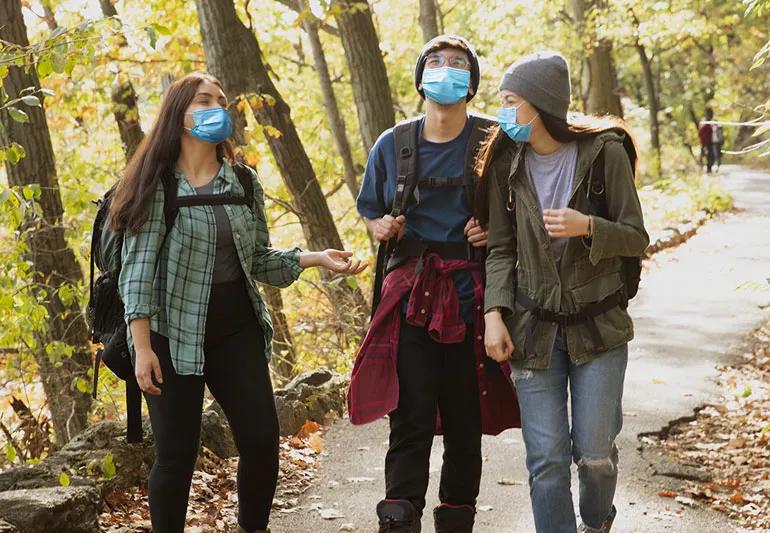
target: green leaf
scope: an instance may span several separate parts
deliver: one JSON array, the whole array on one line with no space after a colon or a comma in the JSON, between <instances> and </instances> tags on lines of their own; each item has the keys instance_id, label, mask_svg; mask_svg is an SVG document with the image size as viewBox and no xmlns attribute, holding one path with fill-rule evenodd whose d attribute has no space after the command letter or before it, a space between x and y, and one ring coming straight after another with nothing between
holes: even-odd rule
<instances>
[{"instance_id":1,"label":"green leaf","mask_svg":"<svg viewBox=\"0 0 770 533\"><path fill-rule=\"evenodd\" d=\"M156 44L157 40L157 34L155 30L152 26L149 26L145 28L150 40L150 47L154 49L155 49Z\"/></svg>"},{"instance_id":2,"label":"green leaf","mask_svg":"<svg viewBox=\"0 0 770 533\"><path fill-rule=\"evenodd\" d=\"M61 73L65 72L65 68L68 58L66 52L66 48L57 47L54 51L51 57L53 67L53 71L57 73Z\"/></svg>"},{"instance_id":3,"label":"green leaf","mask_svg":"<svg viewBox=\"0 0 770 533\"><path fill-rule=\"evenodd\" d=\"M78 391L84 394L88 394L92 392L91 389L91 385L90 381L80 376L75 382L75 386Z\"/></svg>"},{"instance_id":4,"label":"green leaf","mask_svg":"<svg viewBox=\"0 0 770 533\"><path fill-rule=\"evenodd\" d=\"M26 156L26 151L22 146L17 143L12 143L11 146L5 149L4 154L8 161L13 165L17 164L20 160Z\"/></svg>"},{"instance_id":5,"label":"green leaf","mask_svg":"<svg viewBox=\"0 0 770 533\"><path fill-rule=\"evenodd\" d=\"M60 474L59 478L59 482L61 486L66 487L70 486L71 482L70 478L66 473L62 471Z\"/></svg>"},{"instance_id":6,"label":"green leaf","mask_svg":"<svg viewBox=\"0 0 770 533\"><path fill-rule=\"evenodd\" d=\"M77 64L77 57L73 55L66 57L66 59L63 67L63 71L66 76L71 76L74 69Z\"/></svg>"},{"instance_id":7,"label":"green leaf","mask_svg":"<svg viewBox=\"0 0 770 533\"><path fill-rule=\"evenodd\" d=\"M50 56L44 56L38 63L36 69L39 77L42 79L53 73L54 69L54 64Z\"/></svg>"},{"instance_id":8,"label":"green leaf","mask_svg":"<svg viewBox=\"0 0 770 533\"><path fill-rule=\"evenodd\" d=\"M5 448L5 455L8 462L14 462L17 456L16 450L12 444L8 443Z\"/></svg>"},{"instance_id":9,"label":"green leaf","mask_svg":"<svg viewBox=\"0 0 770 533\"><path fill-rule=\"evenodd\" d=\"M101 460L101 469L106 478L109 479L113 478L116 474L116 467L114 463L112 454L108 454Z\"/></svg>"},{"instance_id":10,"label":"green leaf","mask_svg":"<svg viewBox=\"0 0 770 533\"><path fill-rule=\"evenodd\" d=\"M29 106L41 107L41 103L38 97L33 95L29 95L22 97L22 101Z\"/></svg>"},{"instance_id":11,"label":"green leaf","mask_svg":"<svg viewBox=\"0 0 770 533\"><path fill-rule=\"evenodd\" d=\"M47 96L54 96L54 94L55 94L53 90L46 88L41 88L40 91L43 94Z\"/></svg>"},{"instance_id":12,"label":"green leaf","mask_svg":"<svg viewBox=\"0 0 770 533\"><path fill-rule=\"evenodd\" d=\"M36 191L34 185L29 185L24 187L22 192L23 194L24 199L29 201L34 199L36 195ZM37 190L39 191L40 190L39 185L37 185Z\"/></svg>"},{"instance_id":13,"label":"green leaf","mask_svg":"<svg viewBox=\"0 0 770 533\"><path fill-rule=\"evenodd\" d=\"M748 398L752 393L752 388L749 386L747 386L742 393L742 397L744 398Z\"/></svg>"},{"instance_id":14,"label":"green leaf","mask_svg":"<svg viewBox=\"0 0 770 533\"><path fill-rule=\"evenodd\" d=\"M157 23L152 23L149 27L153 29L158 34L165 36L168 36L172 34L171 30L167 27Z\"/></svg>"},{"instance_id":15,"label":"green leaf","mask_svg":"<svg viewBox=\"0 0 770 533\"><path fill-rule=\"evenodd\" d=\"M347 276L345 279L346 283L348 287L354 290L358 287L358 283L355 277L353 276Z\"/></svg>"},{"instance_id":16,"label":"green leaf","mask_svg":"<svg viewBox=\"0 0 770 533\"><path fill-rule=\"evenodd\" d=\"M58 290L58 294L60 299L65 306L68 307L71 305L74 300L75 294L74 288L69 284L65 284L60 286Z\"/></svg>"},{"instance_id":17,"label":"green leaf","mask_svg":"<svg viewBox=\"0 0 770 533\"><path fill-rule=\"evenodd\" d=\"M12 119L17 122L24 123L29 122L29 117L27 113L14 107L8 107L8 111Z\"/></svg>"}]
</instances>

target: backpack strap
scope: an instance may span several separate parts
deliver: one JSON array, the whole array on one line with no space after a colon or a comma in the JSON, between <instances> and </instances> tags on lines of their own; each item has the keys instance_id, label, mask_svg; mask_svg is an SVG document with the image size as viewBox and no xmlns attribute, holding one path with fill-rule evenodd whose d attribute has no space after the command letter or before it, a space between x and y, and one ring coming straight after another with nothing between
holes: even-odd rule
<instances>
[{"instance_id":1,"label":"backpack strap","mask_svg":"<svg viewBox=\"0 0 770 533\"><path fill-rule=\"evenodd\" d=\"M254 201L254 186L251 169L241 162L238 162L232 167L238 179L240 184L244 191L244 196L246 199L246 204L251 209L253 209Z\"/></svg>"},{"instance_id":2,"label":"backpack strap","mask_svg":"<svg viewBox=\"0 0 770 533\"><path fill-rule=\"evenodd\" d=\"M417 182L417 171L416 167L419 126L419 119L414 119L398 124L393 128L397 178L395 195L391 208L390 215L395 218L404 214L410 198L414 192ZM395 248L398 241L397 236L390 240L379 244L376 263L372 302L371 315L373 317L380 301L382 286L389 257Z\"/></svg>"},{"instance_id":3,"label":"backpack strap","mask_svg":"<svg viewBox=\"0 0 770 533\"><path fill-rule=\"evenodd\" d=\"M591 170L589 188L589 215L598 216L609 220L609 216L606 198L605 156L604 146L594 160Z\"/></svg>"},{"instance_id":4,"label":"backpack strap","mask_svg":"<svg viewBox=\"0 0 770 533\"><path fill-rule=\"evenodd\" d=\"M165 230L164 241L161 245L160 249L162 249L163 245L175 222L178 212L178 207L176 203L178 191L178 183L173 169L162 165L157 171L160 175L160 181L163 185L164 189L164 214Z\"/></svg>"},{"instance_id":5,"label":"backpack strap","mask_svg":"<svg viewBox=\"0 0 770 533\"><path fill-rule=\"evenodd\" d=\"M405 213L410 198L414 191L417 184L417 171L416 167L419 126L419 118L401 123L394 127L394 141L396 161L396 171L397 177L395 194L390 214L395 218Z\"/></svg>"},{"instance_id":6,"label":"backpack strap","mask_svg":"<svg viewBox=\"0 0 770 533\"><path fill-rule=\"evenodd\" d=\"M609 220L610 217L607 204L606 191L605 160L605 151L603 146L592 165L589 189L589 215L598 216ZM621 257L624 296L624 300L621 304L623 308L627 307L628 301L636 296L640 280L642 267L640 257ZM636 152L631 139L627 135L622 143L631 163L633 172L635 168Z\"/></svg>"},{"instance_id":7,"label":"backpack strap","mask_svg":"<svg viewBox=\"0 0 770 533\"><path fill-rule=\"evenodd\" d=\"M252 171L247 167L239 162L232 167L241 186L244 192L242 196L231 193L185 196L176 198L176 208L187 206L204 205L246 205L249 209L253 211L254 205L254 184L252 180Z\"/></svg>"}]
</instances>

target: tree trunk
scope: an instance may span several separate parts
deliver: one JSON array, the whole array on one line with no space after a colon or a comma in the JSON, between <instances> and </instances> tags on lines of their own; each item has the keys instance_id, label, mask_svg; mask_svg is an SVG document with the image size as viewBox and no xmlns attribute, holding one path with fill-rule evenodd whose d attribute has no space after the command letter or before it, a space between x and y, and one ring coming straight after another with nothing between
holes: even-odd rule
<instances>
[{"instance_id":1,"label":"tree trunk","mask_svg":"<svg viewBox=\"0 0 770 533\"><path fill-rule=\"evenodd\" d=\"M374 24L370 7L366 0L335 0L333 5L337 8L335 12L338 28L349 68L354 99L357 111L360 132L365 153L368 153L381 133L395 124L395 113L387 73Z\"/></svg>"},{"instance_id":2,"label":"tree trunk","mask_svg":"<svg viewBox=\"0 0 770 533\"><path fill-rule=\"evenodd\" d=\"M588 13L592 10L606 9L606 2L602 0L571 0L574 18L588 54L584 61L582 81L582 98L584 103L585 111L592 114L611 114L619 117L623 116L617 84L617 79L612 57L612 42L608 39L596 39L595 30L587 26Z\"/></svg>"},{"instance_id":3,"label":"tree trunk","mask_svg":"<svg viewBox=\"0 0 770 533\"><path fill-rule=\"evenodd\" d=\"M273 84L263 61L260 47L255 37L238 18L232 0L196 0L206 60L209 71L223 82L228 97L256 93L258 97L248 99L257 120L265 129L265 137L293 201L293 207L299 219L309 248L319 250L330 248L342 249L343 245L327 203L310 161L291 118L289 107ZM354 317L362 315L352 321L359 327L364 324L366 312L366 302L360 290L351 288L345 283L327 284L334 309L344 310ZM327 281L331 276L325 271L321 272Z\"/></svg>"},{"instance_id":4,"label":"tree trunk","mask_svg":"<svg viewBox=\"0 0 770 533\"><path fill-rule=\"evenodd\" d=\"M23 146L28 154L16 166L6 162L6 171L10 186L39 184L41 188L40 205L42 217L26 224L24 235L29 249L25 257L33 264L34 294L45 304L49 319L49 329L39 336L35 355L59 447L86 427L91 401L90 395L78 391L73 385L78 378L86 378L92 359L88 342L88 330L78 302L74 301L67 305L60 299L59 289L66 285L75 285L83 281L83 274L72 250L66 241L62 222L63 210L49 130L43 108L26 107L29 123L18 123L10 119L8 113L0 113L0 145L16 142ZM6 0L0 3L0 39L23 46L29 45L19 0ZM13 99L26 87L41 87L35 68L28 71L12 65L3 83L5 92ZM55 365L46 352L46 347L56 340L75 347L73 355L63 360L60 366Z\"/></svg>"},{"instance_id":5,"label":"tree trunk","mask_svg":"<svg viewBox=\"0 0 770 533\"><path fill-rule=\"evenodd\" d=\"M136 93L130 80L127 79L121 82L116 82L112 90L111 97L113 104L113 111L120 135L125 155L127 161L130 160L136 150L144 137L139 118Z\"/></svg>"},{"instance_id":6,"label":"tree trunk","mask_svg":"<svg viewBox=\"0 0 770 533\"><path fill-rule=\"evenodd\" d=\"M344 180L354 200L356 199L359 191L359 186L356 173L349 141L347 137L345 123L341 115L333 88L326 58L319 35L319 22L305 18L301 24L308 36L321 90L323 100L336 148L342 158L344 171ZM304 9L304 0L299 1Z\"/></svg>"},{"instance_id":7,"label":"tree trunk","mask_svg":"<svg viewBox=\"0 0 770 533\"><path fill-rule=\"evenodd\" d=\"M270 311L274 329L271 367L279 379L279 386L289 381L296 375L297 355L286 316L283 310L284 306L280 289L263 284L261 288Z\"/></svg>"},{"instance_id":8,"label":"tree trunk","mask_svg":"<svg viewBox=\"0 0 770 533\"><path fill-rule=\"evenodd\" d=\"M436 0L419 0L419 21L423 36L423 41L427 42L439 35L438 24L437 9Z\"/></svg>"},{"instance_id":9,"label":"tree trunk","mask_svg":"<svg viewBox=\"0 0 770 533\"><path fill-rule=\"evenodd\" d=\"M644 46L637 41L635 45L639 56L643 72L647 94L650 122L651 145L654 153L653 169L653 173L656 178L661 177L661 152L658 115L659 111L659 101L650 61Z\"/></svg>"},{"instance_id":10,"label":"tree trunk","mask_svg":"<svg viewBox=\"0 0 770 533\"><path fill-rule=\"evenodd\" d=\"M144 136L139 119L139 113L136 92L130 79L121 79L119 73L111 92L111 97L113 104L113 112L118 128L127 162L130 160ZM100 0L101 9L104 17L117 17L117 12L111 0ZM126 45L125 39L122 39L121 47Z\"/></svg>"}]
</instances>

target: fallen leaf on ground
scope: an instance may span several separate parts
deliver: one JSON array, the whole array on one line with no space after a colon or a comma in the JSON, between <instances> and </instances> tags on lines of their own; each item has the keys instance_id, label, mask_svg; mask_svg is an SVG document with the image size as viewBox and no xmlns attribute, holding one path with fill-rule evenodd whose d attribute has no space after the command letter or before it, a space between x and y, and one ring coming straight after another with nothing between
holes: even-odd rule
<instances>
[{"instance_id":1,"label":"fallen leaf on ground","mask_svg":"<svg viewBox=\"0 0 770 533\"><path fill-rule=\"evenodd\" d=\"M346 516L340 512L340 511L334 508L323 508L318 510L319 513L322 519L327 520L331 520L343 518Z\"/></svg>"}]
</instances>

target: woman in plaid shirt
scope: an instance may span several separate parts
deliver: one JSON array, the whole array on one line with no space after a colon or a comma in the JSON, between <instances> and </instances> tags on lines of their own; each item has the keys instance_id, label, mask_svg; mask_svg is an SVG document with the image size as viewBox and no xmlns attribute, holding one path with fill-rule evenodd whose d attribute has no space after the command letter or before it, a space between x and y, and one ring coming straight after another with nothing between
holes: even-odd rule
<instances>
[{"instance_id":1,"label":"woman in plaid shirt","mask_svg":"<svg viewBox=\"0 0 770 533\"><path fill-rule=\"evenodd\" d=\"M170 85L154 127L137 150L115 192L110 211L110 228L124 234L119 290L123 302L137 380L148 404L157 455L149 477L149 501L154 533L183 532L190 485L198 450L204 385L212 392L227 416L240 456L238 471L239 531L266 531L278 472L278 425L268 368L273 329L267 309L255 287L256 281L283 288L291 284L306 267L322 267L341 274L357 274L367 267L343 251L304 252L296 248L284 251L270 248L264 210L264 193L255 172L250 170L254 193L253 205L199 205L180 207L172 228L167 232L164 214L164 190L160 175L173 171L178 197L228 194L243 197L245 193L233 168L234 154L229 138L232 127L221 82L208 75L193 72Z\"/></svg>"}]
</instances>

